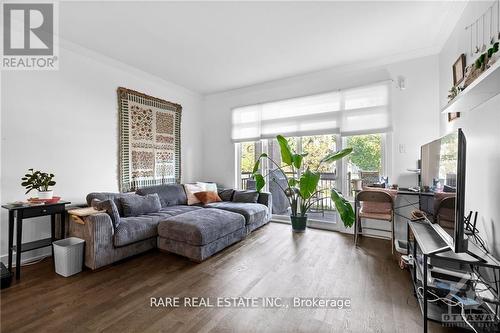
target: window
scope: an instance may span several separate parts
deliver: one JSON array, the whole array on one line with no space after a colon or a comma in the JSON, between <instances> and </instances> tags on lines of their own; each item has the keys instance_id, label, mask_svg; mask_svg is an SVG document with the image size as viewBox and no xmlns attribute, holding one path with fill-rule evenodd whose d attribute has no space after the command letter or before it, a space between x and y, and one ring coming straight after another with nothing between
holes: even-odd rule
<instances>
[{"instance_id":1,"label":"window","mask_svg":"<svg viewBox=\"0 0 500 333\"><path fill-rule=\"evenodd\" d=\"M352 185L351 181L355 179L361 179L364 184L378 182L381 176L386 176L384 165L384 154L385 136L382 134L371 134L365 135L351 136L344 138L345 147L349 147L353 148L353 153L348 156L345 161L347 177L346 182L347 193L352 196Z\"/></svg>"},{"instance_id":2,"label":"window","mask_svg":"<svg viewBox=\"0 0 500 333\"><path fill-rule=\"evenodd\" d=\"M300 153L308 153L301 170L294 170L299 174L308 168L319 171L321 175L319 186L318 200L309 213L310 220L317 220L336 223L336 214L334 205L330 198L330 188L337 188L348 196L352 193L351 179L362 179L378 181L379 176L386 176L385 161L386 132L390 132L392 124L389 103L389 82L382 82L361 87L274 102L235 108L233 112L232 140L236 143L238 156L236 165L239 169L237 183L240 188L247 189L255 188L255 183L250 177L256 159L263 151L279 164L263 161L261 168L262 174L267 175L266 190L273 193L273 215L289 216L286 198L279 197L282 188L287 188L285 175L290 175L293 171L291 167L282 167L279 146L275 138L278 133L288 138L291 148ZM354 147L354 153L348 158L330 165L320 164L320 160L330 153L346 147Z\"/></svg>"},{"instance_id":3,"label":"window","mask_svg":"<svg viewBox=\"0 0 500 333\"><path fill-rule=\"evenodd\" d=\"M295 170L299 175L308 168L320 171L320 179L318 187L317 202L313 205L309 214L310 219L331 223L337 221L334 203L330 198L330 189L335 188L340 190L347 196L353 196L352 179L362 179L366 182L378 182L380 177L386 175L384 154L385 150L385 134L372 134L342 137L330 134L287 138L292 149L300 153L308 153L300 170ZM255 159L263 152L267 153L269 157L276 161L277 166L263 159L261 165L261 171L263 175L268 175L266 182L266 190L273 194L273 215L288 218L289 212L287 200L282 196L282 189L287 187L286 179L280 168L284 171L287 177L292 174L292 168L281 165L280 147L275 138L256 142L246 142L238 144L238 160L240 171L238 175L238 188L243 189L255 189L255 183L251 176ZM320 160L328 154L346 147L352 147L355 151L347 158L332 164L320 164Z\"/></svg>"},{"instance_id":4,"label":"window","mask_svg":"<svg viewBox=\"0 0 500 333\"><path fill-rule=\"evenodd\" d=\"M249 178L251 182L251 176L256 159L260 155L259 150L260 142L244 142L239 144L239 176L238 187L242 189L247 189Z\"/></svg>"}]
</instances>

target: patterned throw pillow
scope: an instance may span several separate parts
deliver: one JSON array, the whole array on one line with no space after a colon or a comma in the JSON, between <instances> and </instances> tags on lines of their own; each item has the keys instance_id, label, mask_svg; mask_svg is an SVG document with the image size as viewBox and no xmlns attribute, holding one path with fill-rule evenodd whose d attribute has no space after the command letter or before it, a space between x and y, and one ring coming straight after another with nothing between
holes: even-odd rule
<instances>
[{"instance_id":1,"label":"patterned throw pillow","mask_svg":"<svg viewBox=\"0 0 500 333\"><path fill-rule=\"evenodd\" d=\"M256 191L241 191L235 190L233 196L232 201L234 202L247 203L257 203L258 201L259 193Z\"/></svg>"},{"instance_id":2,"label":"patterned throw pillow","mask_svg":"<svg viewBox=\"0 0 500 333\"><path fill-rule=\"evenodd\" d=\"M222 200L216 192L210 191L204 191L195 193L194 194L198 200L199 200L204 204L206 204L216 202L221 202Z\"/></svg>"},{"instance_id":3,"label":"patterned throw pillow","mask_svg":"<svg viewBox=\"0 0 500 333\"><path fill-rule=\"evenodd\" d=\"M204 191L205 190L201 187L197 185L193 184L184 184L184 188L186 193L187 199L187 204L189 205L193 205L198 204L201 202L195 195L195 193Z\"/></svg>"},{"instance_id":4,"label":"patterned throw pillow","mask_svg":"<svg viewBox=\"0 0 500 333\"><path fill-rule=\"evenodd\" d=\"M114 228L118 227L118 226L120 222L120 216L118 210L114 201L109 199L110 200L104 200L102 201L97 199L93 199L91 205L93 207L98 210L105 210L106 212L110 217L112 221Z\"/></svg>"}]
</instances>

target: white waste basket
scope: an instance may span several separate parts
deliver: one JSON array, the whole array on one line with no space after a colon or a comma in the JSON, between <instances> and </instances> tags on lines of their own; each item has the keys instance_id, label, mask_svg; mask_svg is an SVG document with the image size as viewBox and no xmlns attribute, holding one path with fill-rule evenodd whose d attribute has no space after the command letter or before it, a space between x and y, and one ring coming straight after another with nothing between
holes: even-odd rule
<instances>
[{"instance_id":1,"label":"white waste basket","mask_svg":"<svg viewBox=\"0 0 500 333\"><path fill-rule=\"evenodd\" d=\"M84 240L79 238L73 237L68 238L64 239L53 242L54 257L55 265L55 270L57 274L67 277L78 273L82 271L84 251Z\"/></svg>"}]
</instances>

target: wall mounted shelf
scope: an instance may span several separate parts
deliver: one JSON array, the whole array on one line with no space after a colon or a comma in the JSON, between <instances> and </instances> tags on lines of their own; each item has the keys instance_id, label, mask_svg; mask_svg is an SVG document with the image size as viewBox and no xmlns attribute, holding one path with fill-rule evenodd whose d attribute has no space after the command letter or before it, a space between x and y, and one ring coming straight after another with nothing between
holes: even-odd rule
<instances>
[{"instance_id":1,"label":"wall mounted shelf","mask_svg":"<svg viewBox=\"0 0 500 333\"><path fill-rule=\"evenodd\" d=\"M441 113L467 112L476 108L500 93L500 59L498 59L492 66L483 73L457 96L444 107L441 109Z\"/></svg>"}]
</instances>

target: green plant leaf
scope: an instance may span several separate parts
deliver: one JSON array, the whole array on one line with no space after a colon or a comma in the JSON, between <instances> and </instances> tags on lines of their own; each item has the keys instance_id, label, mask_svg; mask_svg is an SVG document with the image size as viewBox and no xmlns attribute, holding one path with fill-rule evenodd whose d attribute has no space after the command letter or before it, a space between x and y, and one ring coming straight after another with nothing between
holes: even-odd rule
<instances>
[{"instance_id":1,"label":"green plant leaf","mask_svg":"<svg viewBox=\"0 0 500 333\"><path fill-rule=\"evenodd\" d=\"M298 181L297 180L293 178L289 178L288 183L289 187L293 187L297 185Z\"/></svg>"},{"instance_id":2,"label":"green plant leaf","mask_svg":"<svg viewBox=\"0 0 500 333\"><path fill-rule=\"evenodd\" d=\"M256 174L259 169L260 165L260 159L257 159L255 163L254 164L252 172L252 174Z\"/></svg>"},{"instance_id":3,"label":"green plant leaf","mask_svg":"<svg viewBox=\"0 0 500 333\"><path fill-rule=\"evenodd\" d=\"M282 161L285 165L290 165L293 163L292 152L290 147L286 138L281 135L277 135L277 140L280 146L280 149Z\"/></svg>"},{"instance_id":4,"label":"green plant leaf","mask_svg":"<svg viewBox=\"0 0 500 333\"><path fill-rule=\"evenodd\" d=\"M293 154L292 157L293 165L296 167L294 168L300 169L302 164L303 156L300 154Z\"/></svg>"},{"instance_id":5,"label":"green plant leaf","mask_svg":"<svg viewBox=\"0 0 500 333\"><path fill-rule=\"evenodd\" d=\"M314 192L315 192L320 179L320 174L318 173L311 172L309 168L301 175L299 182L300 195L302 199L309 199Z\"/></svg>"},{"instance_id":6,"label":"green plant leaf","mask_svg":"<svg viewBox=\"0 0 500 333\"><path fill-rule=\"evenodd\" d=\"M259 192L263 189L265 185L265 181L264 177L260 174L254 174L253 177L255 179L256 183L256 188L257 192Z\"/></svg>"},{"instance_id":7,"label":"green plant leaf","mask_svg":"<svg viewBox=\"0 0 500 333\"><path fill-rule=\"evenodd\" d=\"M265 153L262 153L257 159L254 165L252 173L254 174L259 170L260 164L260 160L262 157L266 157L269 156Z\"/></svg>"},{"instance_id":8,"label":"green plant leaf","mask_svg":"<svg viewBox=\"0 0 500 333\"><path fill-rule=\"evenodd\" d=\"M342 220L345 227L352 227L354 223L355 218L355 214L351 204L338 192L334 188L331 191L331 198L334 203L339 214Z\"/></svg>"},{"instance_id":9,"label":"green plant leaf","mask_svg":"<svg viewBox=\"0 0 500 333\"><path fill-rule=\"evenodd\" d=\"M328 155L324 157L321 161L321 163L330 163L343 158L344 157L352 153L353 149L351 148L346 148Z\"/></svg>"}]
</instances>

